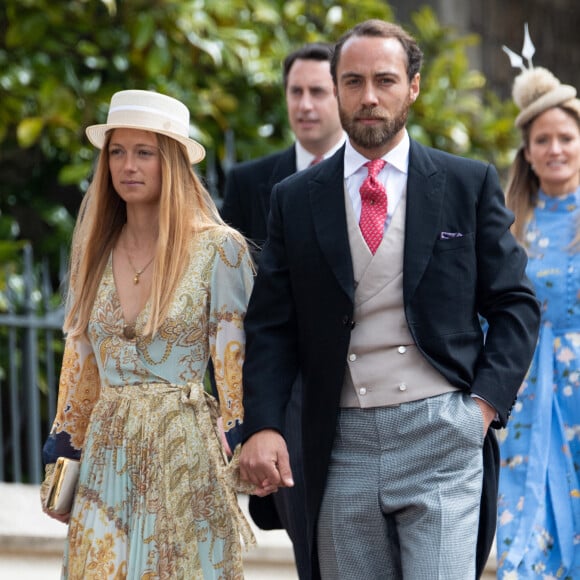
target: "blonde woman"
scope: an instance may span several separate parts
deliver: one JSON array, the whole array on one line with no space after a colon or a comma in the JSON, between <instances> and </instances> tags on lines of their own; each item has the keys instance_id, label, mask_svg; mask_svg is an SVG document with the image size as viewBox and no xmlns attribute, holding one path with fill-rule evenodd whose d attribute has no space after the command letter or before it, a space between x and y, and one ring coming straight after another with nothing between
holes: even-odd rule
<instances>
[{"instance_id":1,"label":"blonde woman","mask_svg":"<svg viewBox=\"0 0 580 580\"><path fill-rule=\"evenodd\" d=\"M69 524L62 577L74 579L135 578L242 578L241 537L250 542L253 538L236 502L235 487L237 455L228 463L223 447L236 448L243 416L241 401L241 370L244 357L243 320L252 283L251 261L244 238L222 222L213 202L191 168L205 156L203 147L188 137L190 111L178 100L155 92L130 90L116 93L112 98L106 124L87 127L87 137L101 151L92 183L82 203L73 238L70 279L64 328L67 338L60 383L57 415L43 452L48 474L41 494L46 513ZM58 515L46 508L46 491L57 457L81 458L79 483L71 513ZM215 371L216 399L205 392L203 380L211 357ZM217 416L221 417L228 444L221 444Z\"/></svg>"}]
</instances>

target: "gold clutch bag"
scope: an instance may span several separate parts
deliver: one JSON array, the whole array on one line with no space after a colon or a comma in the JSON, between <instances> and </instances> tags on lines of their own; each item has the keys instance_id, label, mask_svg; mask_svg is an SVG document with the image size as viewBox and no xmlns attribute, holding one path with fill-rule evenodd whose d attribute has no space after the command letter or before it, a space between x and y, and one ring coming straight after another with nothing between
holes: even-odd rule
<instances>
[{"instance_id":1,"label":"gold clutch bag","mask_svg":"<svg viewBox=\"0 0 580 580\"><path fill-rule=\"evenodd\" d=\"M80 461L63 457L59 457L56 462L52 480L48 493L47 506L48 510L57 514L65 514L71 511L79 475Z\"/></svg>"}]
</instances>

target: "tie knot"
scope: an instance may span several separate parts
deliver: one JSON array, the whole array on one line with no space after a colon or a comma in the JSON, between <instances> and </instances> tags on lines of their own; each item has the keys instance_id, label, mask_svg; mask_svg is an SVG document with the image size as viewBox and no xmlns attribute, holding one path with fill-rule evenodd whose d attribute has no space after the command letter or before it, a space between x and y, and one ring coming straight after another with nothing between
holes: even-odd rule
<instances>
[{"instance_id":1,"label":"tie knot","mask_svg":"<svg viewBox=\"0 0 580 580\"><path fill-rule=\"evenodd\" d=\"M374 178L378 175L378 173L382 170L386 163L386 160L380 159L375 159L368 162L364 164L368 170L368 175Z\"/></svg>"}]
</instances>

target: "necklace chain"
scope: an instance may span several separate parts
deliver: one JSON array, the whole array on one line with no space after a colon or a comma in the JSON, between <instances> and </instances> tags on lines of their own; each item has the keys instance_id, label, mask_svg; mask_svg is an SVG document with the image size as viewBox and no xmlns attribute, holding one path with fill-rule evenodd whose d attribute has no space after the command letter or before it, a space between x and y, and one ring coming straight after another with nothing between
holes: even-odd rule
<instances>
[{"instance_id":1,"label":"necklace chain","mask_svg":"<svg viewBox=\"0 0 580 580\"><path fill-rule=\"evenodd\" d=\"M140 281L140 277L151 264L155 257L155 253L149 261L139 270L135 267L132 260L125 241L125 244L123 244L126 255L130 266L134 272L133 282L136 286ZM126 224L123 225L123 230L125 230Z\"/></svg>"},{"instance_id":2,"label":"necklace chain","mask_svg":"<svg viewBox=\"0 0 580 580\"><path fill-rule=\"evenodd\" d=\"M152 263L155 256L150 259L144 267L139 270L135 267L131 259L129 252L126 249L126 254L131 267L134 272L134 276L133 281L135 285L139 284L140 277L143 273Z\"/></svg>"},{"instance_id":3,"label":"necklace chain","mask_svg":"<svg viewBox=\"0 0 580 580\"><path fill-rule=\"evenodd\" d=\"M139 270L135 267L132 260L126 244L124 244L124 249L130 266L134 272L133 281L135 285L139 284L140 277L144 272L151 264L154 260L155 254L153 256L147 263L144 267ZM125 225L123 225L123 230L125 229Z\"/></svg>"}]
</instances>

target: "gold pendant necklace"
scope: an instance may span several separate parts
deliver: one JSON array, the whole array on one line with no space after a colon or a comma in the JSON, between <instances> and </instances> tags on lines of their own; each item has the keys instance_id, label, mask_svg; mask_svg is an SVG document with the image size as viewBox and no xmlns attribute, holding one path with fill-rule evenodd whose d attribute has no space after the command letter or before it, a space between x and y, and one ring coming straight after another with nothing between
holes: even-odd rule
<instances>
[{"instance_id":1,"label":"gold pendant necklace","mask_svg":"<svg viewBox=\"0 0 580 580\"><path fill-rule=\"evenodd\" d=\"M139 270L135 267L133 263L125 242L123 245L128 261L130 266L134 272L133 283L135 285L139 284L140 277L144 272L152 263L155 257L155 252L151 258L144 267ZM124 224L122 230L126 229L125 228L126 224Z\"/></svg>"},{"instance_id":2,"label":"gold pendant necklace","mask_svg":"<svg viewBox=\"0 0 580 580\"><path fill-rule=\"evenodd\" d=\"M128 252L126 250L127 257L130 265L134 273L133 281L135 285L139 284L140 278L140 277L143 273L149 266L152 262L155 256L152 257L149 261L141 270L137 270L133 264L133 263Z\"/></svg>"}]
</instances>

